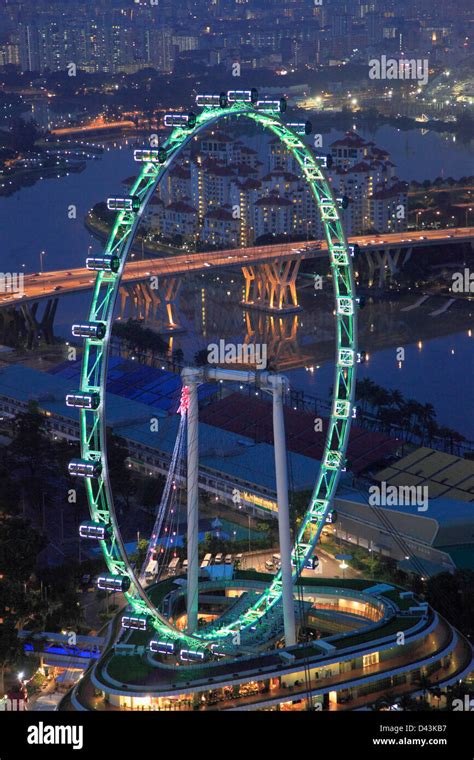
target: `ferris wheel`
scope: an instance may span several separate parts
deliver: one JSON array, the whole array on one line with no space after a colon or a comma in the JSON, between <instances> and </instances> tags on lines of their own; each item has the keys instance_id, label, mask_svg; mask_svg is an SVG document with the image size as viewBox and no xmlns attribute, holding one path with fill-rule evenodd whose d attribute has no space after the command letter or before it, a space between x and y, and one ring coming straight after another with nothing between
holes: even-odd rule
<instances>
[{"instance_id":1,"label":"ferris wheel","mask_svg":"<svg viewBox=\"0 0 474 760\"><path fill-rule=\"evenodd\" d=\"M202 657L227 645L238 646L243 633L250 641L257 622L272 616L282 603L287 619L293 600L293 587L312 554L332 506L341 473L345 470L347 445L353 412L357 355L357 309L352 262L353 252L347 242L340 216L345 200L335 198L325 171L326 157L316 156L303 139L309 131L308 122L285 124L281 116L286 109L286 101L259 99L256 89L196 96L201 112L166 114L165 125L173 130L161 147L135 150L135 158L143 167L128 196L108 199L108 209L118 212L103 255L87 258L87 268L97 272L88 319L73 326L73 335L84 340L80 388L67 396L67 403L80 409L81 457L69 463L69 473L84 479L91 519L80 526L80 536L98 541L109 571L98 577L98 585L102 590L123 592L130 607L123 625L142 630L155 629L156 639L150 643L151 650L163 654L175 653L181 647ZM295 159L317 205L326 238L333 283L336 330L335 372L331 410L322 459L308 506L300 525L294 545L281 545L282 567L262 593L247 606L221 624L217 622L197 630L197 533L193 548L188 547L188 630L184 632L175 627L154 604L147 589L143 571L133 567L127 554L114 507L113 484L109 470L106 434L106 384L114 311L125 266L142 216L164 175L175 160L196 135L220 121L240 118L251 120L276 136ZM223 379L230 370L187 368L183 373L180 437L175 446L175 458L182 456L182 437L187 428L188 472L197 461L197 388L202 381ZM283 465L285 456L282 423L281 398L286 388L283 376L268 372L263 374L247 373L246 381L260 383L273 397L275 443L278 495L279 509L287 514L287 484ZM193 479L188 481L188 519L197 527L197 465ZM164 507L158 510L153 535L158 535ZM164 490L173 488L173 464ZM290 532L280 529L280 542ZM291 644L291 627L284 627Z\"/></svg>"}]
</instances>

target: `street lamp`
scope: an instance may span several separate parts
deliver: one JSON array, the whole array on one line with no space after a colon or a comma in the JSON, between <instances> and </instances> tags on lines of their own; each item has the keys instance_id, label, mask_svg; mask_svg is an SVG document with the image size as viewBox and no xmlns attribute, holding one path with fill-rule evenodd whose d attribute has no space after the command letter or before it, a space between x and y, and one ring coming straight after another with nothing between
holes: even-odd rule
<instances>
[{"instance_id":1,"label":"street lamp","mask_svg":"<svg viewBox=\"0 0 474 760\"><path fill-rule=\"evenodd\" d=\"M41 251L40 254L40 269L42 275L43 273L43 258L46 254L46 252L45 251Z\"/></svg>"},{"instance_id":2,"label":"street lamp","mask_svg":"<svg viewBox=\"0 0 474 760\"><path fill-rule=\"evenodd\" d=\"M336 560L340 561L339 567L343 572L343 580L345 577L345 571L349 566L348 562L352 559L352 555L346 554L339 554L335 555Z\"/></svg>"}]
</instances>

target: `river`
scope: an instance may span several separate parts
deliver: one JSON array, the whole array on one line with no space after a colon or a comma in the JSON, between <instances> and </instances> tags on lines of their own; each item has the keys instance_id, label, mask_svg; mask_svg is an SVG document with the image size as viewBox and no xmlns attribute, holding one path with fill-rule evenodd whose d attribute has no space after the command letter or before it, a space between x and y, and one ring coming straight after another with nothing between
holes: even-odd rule
<instances>
[{"instance_id":1,"label":"river","mask_svg":"<svg viewBox=\"0 0 474 760\"><path fill-rule=\"evenodd\" d=\"M9 197L0 197L0 235L1 267L3 271L35 272L40 270L40 252L45 250L44 270L81 266L88 252L100 253L101 246L84 228L83 220L90 207L112 194L121 194L123 179L138 172L131 148L124 144L115 147L109 144L101 158L88 162L84 172L64 177L44 180ZM474 411L470 401L474 365L472 345L467 329L458 330L453 334L424 340L420 350L414 338L406 345L405 360L400 367L396 360L394 347L373 352L365 365L359 367L359 377L368 376L383 386L400 389L406 397L432 403L437 411L439 423L458 430L469 438L474 438ZM462 144L449 134L412 132L401 132L391 127L382 127L372 134L361 132L363 136L389 151L402 179L433 179L440 175L457 178L467 173L473 157L473 144ZM312 373L303 369L290 371L293 385L321 397L326 397L332 381L332 363L326 362ZM70 322L86 314L88 297L82 295L61 299L57 317L56 330L59 335L70 337ZM218 335L202 334L202 325L197 316L188 314L185 322L189 333L181 338L183 347L194 345L200 347ZM323 138L327 145L342 134L333 130ZM198 289L210 287L215 293L215 282L211 284L204 277ZM77 208L77 219L69 219L68 210L72 204ZM194 294L196 307L200 300L197 290ZM369 318L361 311L361 322Z\"/></svg>"}]
</instances>

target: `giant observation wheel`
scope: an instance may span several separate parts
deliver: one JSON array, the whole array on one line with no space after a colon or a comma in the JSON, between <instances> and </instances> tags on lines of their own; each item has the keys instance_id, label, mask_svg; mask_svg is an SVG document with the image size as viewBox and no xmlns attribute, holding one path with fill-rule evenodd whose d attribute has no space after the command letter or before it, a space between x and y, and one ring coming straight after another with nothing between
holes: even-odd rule
<instances>
[{"instance_id":1,"label":"giant observation wheel","mask_svg":"<svg viewBox=\"0 0 474 760\"><path fill-rule=\"evenodd\" d=\"M197 134L219 121L230 117L250 119L276 136L295 158L318 206L327 242L334 290L336 326L335 374L331 412L323 456L310 502L301 524L292 552L294 582L298 579L306 562L313 552L333 501L341 473L345 468L345 457L353 409L357 357L356 302L351 254L345 235L339 212L342 202L334 197L330 183L324 171L327 159L315 155L304 141L305 123L285 125L280 117L286 106L284 100L271 101L259 100L255 90L197 97L197 104L203 107L199 114L168 114L164 123L174 129L160 148L135 151L135 159L144 163L128 197L109 199L108 207L118 212L103 255L87 259L87 267L97 272L87 323L73 325L73 336L84 338L84 345L80 389L68 397L68 403L80 409L81 458L69 462L70 473L84 478L92 521L81 526L81 535L96 538L100 544L108 570L98 581L100 589L123 592L141 628L153 626L168 652L178 641L199 651L235 640L235 633L249 628L266 615L282 596L281 571L253 605L223 627L206 629L191 635L175 628L155 606L128 558L115 512L112 485L108 467L106 432L106 384L109 350L115 305L125 265L142 215L164 175L174 160Z\"/></svg>"}]
</instances>

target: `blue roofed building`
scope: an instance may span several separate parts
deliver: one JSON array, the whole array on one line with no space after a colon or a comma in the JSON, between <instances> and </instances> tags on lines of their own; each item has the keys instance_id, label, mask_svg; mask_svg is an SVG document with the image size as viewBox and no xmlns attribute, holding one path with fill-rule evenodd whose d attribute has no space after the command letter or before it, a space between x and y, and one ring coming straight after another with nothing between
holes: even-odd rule
<instances>
[{"instance_id":1,"label":"blue roofed building","mask_svg":"<svg viewBox=\"0 0 474 760\"><path fill-rule=\"evenodd\" d=\"M422 484L428 486L429 498L426 510L413 506L383 506L375 508L369 504L368 482L357 481L349 472L343 477L335 503L337 519L328 529L344 541L396 560L402 568L428 574L456 568L474 568L474 495L471 491L474 481L474 462L422 447L395 461L375 476L375 482ZM199 490L233 509L241 509L256 516L277 516L276 487L273 444L266 442L256 442L251 438L201 421L199 427L200 447ZM129 453L129 466L145 475L167 474L178 430L179 416L156 404L152 406L108 391L106 399L107 426L125 440ZM0 369L0 410L7 415L24 411L32 400L47 417L47 427L55 438L79 443L78 411L65 405L65 395L78 387L77 376L63 377L61 373L48 374L25 366L13 365ZM299 491L312 489L320 463L316 459L288 451L290 490ZM153 417L158 419L157 431L153 432L150 421ZM202 404L211 397L207 389Z\"/></svg>"}]
</instances>

